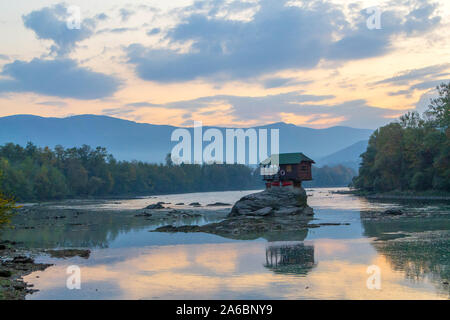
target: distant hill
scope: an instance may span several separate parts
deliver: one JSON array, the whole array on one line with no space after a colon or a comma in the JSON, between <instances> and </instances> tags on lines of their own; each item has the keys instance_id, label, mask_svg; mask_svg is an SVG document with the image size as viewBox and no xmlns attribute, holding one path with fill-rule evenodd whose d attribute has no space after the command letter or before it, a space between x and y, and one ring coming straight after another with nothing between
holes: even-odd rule
<instances>
[{"instance_id":1,"label":"distant hill","mask_svg":"<svg viewBox=\"0 0 450 320\"><path fill-rule=\"evenodd\" d=\"M353 144L350 146L338 151L331 154L318 160L317 163L318 166L322 166L326 165L331 166L341 164L348 167L353 169L358 170L360 162L360 155L366 151L368 143L368 140L363 140Z\"/></svg>"},{"instance_id":2,"label":"distant hill","mask_svg":"<svg viewBox=\"0 0 450 320\"><path fill-rule=\"evenodd\" d=\"M30 141L39 146L48 146L52 148L59 144L65 147L78 147L84 144L94 147L103 146L119 160L139 160L149 162L163 162L166 154L170 152L175 143L170 141L171 133L177 128L173 126L146 124L105 116L91 115L82 115L63 118L47 118L30 115L17 115L0 118L0 144L11 142L23 145ZM280 128L280 152L295 152L300 151L317 160L369 138L373 130L361 129L339 126L322 129L314 129L283 123L275 123L255 128ZM210 127L204 127L205 131Z\"/></svg>"}]
</instances>

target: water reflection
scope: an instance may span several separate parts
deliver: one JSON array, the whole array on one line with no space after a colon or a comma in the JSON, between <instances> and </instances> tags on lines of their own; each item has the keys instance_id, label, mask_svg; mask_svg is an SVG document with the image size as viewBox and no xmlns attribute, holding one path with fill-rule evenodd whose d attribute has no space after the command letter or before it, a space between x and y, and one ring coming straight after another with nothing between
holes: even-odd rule
<instances>
[{"instance_id":1,"label":"water reflection","mask_svg":"<svg viewBox=\"0 0 450 320\"><path fill-rule=\"evenodd\" d=\"M402 271L406 279L413 283L424 281L430 281L440 292L447 292L450 298L450 289L449 285L450 277L450 221L448 218L448 213L441 205L428 210L434 209L435 213L433 216L425 217L402 217L397 219L387 218L382 219L370 217L370 213L363 213L361 222L364 228L364 235L376 239L372 243L373 247L382 255L393 270ZM408 210L407 205L404 209Z\"/></svg>"},{"instance_id":2,"label":"water reflection","mask_svg":"<svg viewBox=\"0 0 450 320\"><path fill-rule=\"evenodd\" d=\"M276 273L300 275L306 275L311 269L315 267L314 252L314 245L306 245L301 243L299 244L271 245L266 250L266 262L264 266L268 269Z\"/></svg>"},{"instance_id":3,"label":"water reflection","mask_svg":"<svg viewBox=\"0 0 450 320\"><path fill-rule=\"evenodd\" d=\"M35 219L25 216L17 229L7 231L7 236L36 247L91 247L92 253L89 259L74 258L63 260L40 256L37 260L56 264L45 271L29 275L27 279L39 292L28 297L32 299L279 299L317 298L322 299L417 299L449 298L448 286L443 283L449 280L449 204L415 204L371 201L348 195L336 195L325 189L308 190L312 195L307 201L315 209L314 223L349 222L344 226L329 226L294 232L272 232L256 235L252 241L231 239L204 233L156 233L147 231L156 227L155 222L142 217L133 219L121 216L127 207L143 207L150 200L125 200L110 205L118 207L113 217L89 210L70 221L66 219ZM82 290L66 290L66 266L78 264L82 271ZM395 206L409 213L420 213L428 216L383 219L373 218L370 212L379 212ZM368 265L378 265L382 271L382 290L369 290L366 285ZM243 193L210 193L200 202L204 205L218 201L232 203L241 197ZM175 195L168 199L151 199L151 202L163 201L175 203L189 201L189 194L180 199ZM188 218L173 224L200 224L208 221L196 218ZM35 229L20 228L32 225Z\"/></svg>"},{"instance_id":4,"label":"water reflection","mask_svg":"<svg viewBox=\"0 0 450 320\"><path fill-rule=\"evenodd\" d=\"M35 215L21 214L14 217L13 223L14 229L5 229L0 235L0 239L5 239L18 242L30 248L47 248L64 247L68 248L72 247L81 248L106 248L119 237L125 234L154 229L162 225L170 223L175 225L192 224L204 224L217 220L213 217L190 217L171 220L164 222L151 220L144 217L134 217L134 213L116 212L75 211L75 215L73 212L65 211L58 213L54 211L50 211L44 214ZM64 218L58 219L54 217L62 214Z\"/></svg>"}]
</instances>

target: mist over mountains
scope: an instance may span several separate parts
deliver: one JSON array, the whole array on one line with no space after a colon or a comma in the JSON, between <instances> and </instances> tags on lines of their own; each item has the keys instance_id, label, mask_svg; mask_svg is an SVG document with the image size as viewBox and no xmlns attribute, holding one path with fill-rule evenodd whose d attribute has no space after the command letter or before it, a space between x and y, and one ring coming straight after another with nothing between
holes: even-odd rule
<instances>
[{"instance_id":1,"label":"mist over mountains","mask_svg":"<svg viewBox=\"0 0 450 320\"><path fill-rule=\"evenodd\" d=\"M162 163L167 155L177 143L170 140L172 132L178 127L166 125L157 125L135 122L106 116L90 115L81 115L64 118L48 118L31 115L16 115L0 118L0 144L11 142L24 146L29 141L41 147L47 146L53 149L57 144L66 147L79 147L85 144L94 147L99 146L106 147L109 153L113 154L116 159L123 160L136 160L155 163ZM368 139L373 131L369 129L359 129L341 126L337 126L324 129L315 129L297 126L280 122L257 127L254 129L270 129L280 129L280 152L302 152L314 159L320 165L346 164L352 167L359 161L359 154L364 152ZM203 133L210 127L204 126ZM225 128L217 128L224 132ZM209 142L204 142L204 148Z\"/></svg>"}]
</instances>

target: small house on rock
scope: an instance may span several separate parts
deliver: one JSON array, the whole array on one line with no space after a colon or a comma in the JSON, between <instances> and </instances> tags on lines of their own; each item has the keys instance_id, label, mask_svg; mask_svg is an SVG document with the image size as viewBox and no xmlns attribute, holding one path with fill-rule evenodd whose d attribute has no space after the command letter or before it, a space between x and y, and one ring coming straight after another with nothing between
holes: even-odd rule
<instances>
[{"instance_id":1,"label":"small house on rock","mask_svg":"<svg viewBox=\"0 0 450 320\"><path fill-rule=\"evenodd\" d=\"M308 181L312 180L312 165L314 161L302 153L285 153L283 154L276 154L272 156L260 163L261 174L266 182L266 189L269 189L273 187L280 187L301 188L301 181Z\"/></svg>"}]
</instances>

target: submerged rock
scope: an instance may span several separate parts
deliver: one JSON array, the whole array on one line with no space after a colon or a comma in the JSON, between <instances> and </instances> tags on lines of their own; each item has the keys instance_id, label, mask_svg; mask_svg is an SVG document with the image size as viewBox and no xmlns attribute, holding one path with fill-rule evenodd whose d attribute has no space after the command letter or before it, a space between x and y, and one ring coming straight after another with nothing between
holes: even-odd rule
<instances>
[{"instance_id":1,"label":"submerged rock","mask_svg":"<svg viewBox=\"0 0 450 320\"><path fill-rule=\"evenodd\" d=\"M56 258L69 258L73 257L78 256L82 258L88 259L90 255L91 251L86 249L87 250L77 249L65 249L61 250L47 250L46 253L48 253L51 257Z\"/></svg>"},{"instance_id":2,"label":"submerged rock","mask_svg":"<svg viewBox=\"0 0 450 320\"><path fill-rule=\"evenodd\" d=\"M190 206L199 207L202 205L198 202L193 202L189 204Z\"/></svg>"},{"instance_id":3,"label":"submerged rock","mask_svg":"<svg viewBox=\"0 0 450 320\"><path fill-rule=\"evenodd\" d=\"M152 204L146 207L145 209L165 209L164 205L163 207L164 202L159 202L155 204Z\"/></svg>"},{"instance_id":4,"label":"submerged rock","mask_svg":"<svg viewBox=\"0 0 450 320\"><path fill-rule=\"evenodd\" d=\"M384 211L384 214L389 215L402 215L405 213L401 210L397 209L391 209Z\"/></svg>"},{"instance_id":5,"label":"submerged rock","mask_svg":"<svg viewBox=\"0 0 450 320\"><path fill-rule=\"evenodd\" d=\"M307 204L307 196L305 191L302 187L290 190L280 189L271 189L245 196L238 201L233 207L229 215L230 217L243 216L266 216L271 215L276 216L299 215L313 215L313 210Z\"/></svg>"},{"instance_id":6,"label":"submerged rock","mask_svg":"<svg viewBox=\"0 0 450 320\"><path fill-rule=\"evenodd\" d=\"M135 217L151 217L152 215L152 214L147 212L143 212L141 213L135 214Z\"/></svg>"},{"instance_id":7,"label":"submerged rock","mask_svg":"<svg viewBox=\"0 0 450 320\"><path fill-rule=\"evenodd\" d=\"M207 205L208 207L223 206L230 206L231 204L220 202L214 202L216 203L212 203Z\"/></svg>"},{"instance_id":8,"label":"submerged rock","mask_svg":"<svg viewBox=\"0 0 450 320\"><path fill-rule=\"evenodd\" d=\"M34 263L34 259L30 258L31 257L21 256L17 256L13 258L12 263L19 264L30 264Z\"/></svg>"},{"instance_id":9,"label":"submerged rock","mask_svg":"<svg viewBox=\"0 0 450 320\"><path fill-rule=\"evenodd\" d=\"M0 269L0 277L10 277L12 274L10 270L6 270Z\"/></svg>"}]
</instances>

